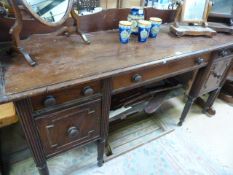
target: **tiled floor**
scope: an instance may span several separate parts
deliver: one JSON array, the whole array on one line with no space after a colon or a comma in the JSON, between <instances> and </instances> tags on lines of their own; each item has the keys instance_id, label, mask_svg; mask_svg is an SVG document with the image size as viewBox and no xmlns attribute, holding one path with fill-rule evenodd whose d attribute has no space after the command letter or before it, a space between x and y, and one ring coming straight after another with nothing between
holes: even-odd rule
<instances>
[{"instance_id":1,"label":"tiled floor","mask_svg":"<svg viewBox=\"0 0 233 175\"><path fill-rule=\"evenodd\" d=\"M95 159L95 148L92 147L79 149L78 151L71 151L54 159L48 161L49 167L51 171L51 175L64 175L68 174L73 175L99 175L101 174L106 175L110 173L112 175L148 175L166 175L164 174L173 175L180 174L185 175L194 174L213 175L211 174L222 175L233 175L233 107L219 100L217 100L214 106L217 112L217 113L214 117L210 118L205 115L201 114L201 110L198 106L194 105L185 123L181 128L176 126L184 105L181 99L175 98L162 105L163 106L153 115L167 123L168 126L175 129L175 131L159 139L147 144L128 153L105 163L103 167L99 168L84 156L79 161L75 158L81 155L89 155L93 153ZM25 175L38 174L31 158L15 165L12 169L11 175ZM79 170L80 164L90 161L90 165L89 168Z\"/></svg>"}]
</instances>

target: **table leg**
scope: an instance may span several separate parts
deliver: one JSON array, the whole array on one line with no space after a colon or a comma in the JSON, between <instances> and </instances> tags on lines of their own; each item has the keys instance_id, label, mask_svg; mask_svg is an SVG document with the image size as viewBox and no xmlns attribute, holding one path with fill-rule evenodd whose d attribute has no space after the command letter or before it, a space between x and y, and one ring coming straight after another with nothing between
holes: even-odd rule
<instances>
[{"instance_id":1,"label":"table leg","mask_svg":"<svg viewBox=\"0 0 233 175\"><path fill-rule=\"evenodd\" d=\"M189 95L188 100L186 103L181 116L180 120L178 124L178 126L182 126L183 122L184 122L187 115L192 106L192 105L194 102L196 98L192 97L190 97Z\"/></svg>"},{"instance_id":2,"label":"table leg","mask_svg":"<svg viewBox=\"0 0 233 175\"><path fill-rule=\"evenodd\" d=\"M106 79L102 81L102 94L103 92L102 101L102 108L101 125L101 139L98 144L98 166L102 166L102 165L104 161L103 159L105 148L106 143L108 138L109 124L109 117L111 102L112 83L111 77L110 79Z\"/></svg>"},{"instance_id":3,"label":"table leg","mask_svg":"<svg viewBox=\"0 0 233 175\"><path fill-rule=\"evenodd\" d=\"M210 115L215 115L216 111L215 110L214 111L212 107L215 100L218 96L220 92L221 88L219 88L211 92L210 93L210 94L204 107L203 112L204 113L206 114L207 113Z\"/></svg>"},{"instance_id":4,"label":"table leg","mask_svg":"<svg viewBox=\"0 0 233 175\"><path fill-rule=\"evenodd\" d=\"M40 140L36 127L36 125L34 119L32 115L32 107L30 99L25 99L15 102L15 104L16 110L20 120L21 125L25 135L27 141L33 155L33 157L37 167L40 174L41 175L49 175L49 171L47 166L46 159Z\"/></svg>"},{"instance_id":5,"label":"table leg","mask_svg":"<svg viewBox=\"0 0 233 175\"><path fill-rule=\"evenodd\" d=\"M108 141L106 141L105 146L106 152L106 156L110 156L114 154L113 153L110 145Z\"/></svg>"},{"instance_id":6,"label":"table leg","mask_svg":"<svg viewBox=\"0 0 233 175\"><path fill-rule=\"evenodd\" d=\"M104 155L105 143L105 141L101 139L97 141L98 153L98 157L97 158L98 162L98 166L101 167L102 166L104 162L104 157L103 159Z\"/></svg>"}]
</instances>

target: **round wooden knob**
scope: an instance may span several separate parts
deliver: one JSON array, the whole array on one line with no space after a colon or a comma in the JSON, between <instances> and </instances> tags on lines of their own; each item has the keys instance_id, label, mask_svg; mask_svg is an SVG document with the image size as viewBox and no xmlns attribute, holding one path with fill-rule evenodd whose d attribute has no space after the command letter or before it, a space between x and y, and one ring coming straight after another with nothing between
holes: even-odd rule
<instances>
[{"instance_id":1,"label":"round wooden knob","mask_svg":"<svg viewBox=\"0 0 233 175\"><path fill-rule=\"evenodd\" d=\"M6 16L7 15L7 11L2 7L0 5L0 16Z\"/></svg>"},{"instance_id":2,"label":"round wooden knob","mask_svg":"<svg viewBox=\"0 0 233 175\"><path fill-rule=\"evenodd\" d=\"M197 65L199 65L203 64L205 60L202 58L197 58L195 62L196 62Z\"/></svg>"},{"instance_id":3,"label":"round wooden knob","mask_svg":"<svg viewBox=\"0 0 233 175\"><path fill-rule=\"evenodd\" d=\"M94 90L89 86L88 86L84 88L83 91L83 95L88 96L94 94Z\"/></svg>"},{"instance_id":4,"label":"round wooden knob","mask_svg":"<svg viewBox=\"0 0 233 175\"><path fill-rule=\"evenodd\" d=\"M228 54L229 53L225 50L224 50L220 52L220 56L223 57L227 56Z\"/></svg>"},{"instance_id":5,"label":"round wooden knob","mask_svg":"<svg viewBox=\"0 0 233 175\"><path fill-rule=\"evenodd\" d=\"M56 100L54 96L47 96L44 101L43 103L45 107L49 107L55 105L56 104Z\"/></svg>"},{"instance_id":6,"label":"round wooden knob","mask_svg":"<svg viewBox=\"0 0 233 175\"><path fill-rule=\"evenodd\" d=\"M142 76L138 74L137 74L133 76L132 79L133 82L140 82L142 80Z\"/></svg>"},{"instance_id":7,"label":"round wooden knob","mask_svg":"<svg viewBox=\"0 0 233 175\"><path fill-rule=\"evenodd\" d=\"M213 73L214 77L219 78L221 78L221 74L215 73L216 72Z\"/></svg>"},{"instance_id":8,"label":"round wooden knob","mask_svg":"<svg viewBox=\"0 0 233 175\"><path fill-rule=\"evenodd\" d=\"M70 127L67 131L69 138L73 138L77 136L78 136L79 132L79 128L77 127L74 126Z\"/></svg>"}]
</instances>

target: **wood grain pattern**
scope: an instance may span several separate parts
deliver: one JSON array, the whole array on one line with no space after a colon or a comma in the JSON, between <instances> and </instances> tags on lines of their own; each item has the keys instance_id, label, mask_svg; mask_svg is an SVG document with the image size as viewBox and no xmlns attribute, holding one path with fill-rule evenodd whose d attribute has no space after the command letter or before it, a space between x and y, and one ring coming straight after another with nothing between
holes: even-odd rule
<instances>
[{"instance_id":1,"label":"wood grain pattern","mask_svg":"<svg viewBox=\"0 0 233 175\"><path fill-rule=\"evenodd\" d=\"M56 37L52 36L39 36L35 35L28 40L24 41L27 49L37 60L39 65L34 68L27 66L22 60L14 56L10 61L6 55L1 55L4 64L6 64L7 69L5 73L5 88L6 92L0 96L0 103L22 98L28 96L32 96L37 94L41 94L64 87L87 82L88 81L102 79L107 77L121 74L127 71L136 70L140 68L147 67L147 68L166 63L183 58L187 59L187 56L194 56L201 53L210 52L216 49L233 46L233 36L219 34L211 39L202 37L194 38L186 37L178 38L170 34L167 26L163 26L157 39L150 39L148 43L142 44L137 42L137 38L132 37L131 42L127 45L121 45L118 40L118 32L114 31L110 31L90 33L88 37L92 40L92 45L84 45L79 37L75 35L68 38L63 36ZM4 60L9 60L5 63Z\"/></svg>"},{"instance_id":2,"label":"wood grain pattern","mask_svg":"<svg viewBox=\"0 0 233 175\"><path fill-rule=\"evenodd\" d=\"M178 125L181 126L185 120L185 119L195 100L197 99L197 104L199 104L203 109L203 113L207 113L210 115L215 115L215 111L212 107L215 100L219 94L222 87L225 81L227 76L230 71L233 58L233 55L232 48L226 48L223 50L217 50L211 53L211 59L207 67L206 68L202 68L198 71L196 79L194 81L188 96L188 101L187 101L180 118ZM209 96L206 102L202 99L199 97L207 93L209 93Z\"/></svg>"},{"instance_id":3,"label":"wood grain pattern","mask_svg":"<svg viewBox=\"0 0 233 175\"><path fill-rule=\"evenodd\" d=\"M109 78L107 79L102 80L102 97L101 114L101 120L100 124L101 132L101 138L98 142L98 156L97 158L98 162L98 166L102 166L104 161L104 157L103 159L105 149L106 141L107 143L109 124L109 117L111 102L112 83L112 82L111 78Z\"/></svg>"},{"instance_id":4,"label":"wood grain pattern","mask_svg":"<svg viewBox=\"0 0 233 175\"><path fill-rule=\"evenodd\" d=\"M113 87L114 91L131 87L134 87L146 82L146 81L150 81L155 80L168 78L169 76L173 76L179 74L191 71L194 69L197 69L202 67L206 65L209 61L209 54L204 54L206 55L201 55L189 58L177 60L178 61L173 61L164 65L159 65L149 69L147 69L135 71L114 77L113 82ZM132 79L134 75L140 75L142 78L142 80L138 82L133 82ZM204 59L204 62L200 64L197 63L197 59L200 58Z\"/></svg>"},{"instance_id":5,"label":"wood grain pattern","mask_svg":"<svg viewBox=\"0 0 233 175\"><path fill-rule=\"evenodd\" d=\"M50 157L79 145L90 142L99 138L100 138L100 129L101 107L101 99L94 99L91 101L83 102L72 107L68 107L63 110L58 110L55 112L44 115L36 118L36 123L45 152L46 156ZM71 128L74 127L77 129L77 134L69 133L69 128Z\"/></svg>"},{"instance_id":6,"label":"wood grain pattern","mask_svg":"<svg viewBox=\"0 0 233 175\"><path fill-rule=\"evenodd\" d=\"M76 100L80 98L87 97L83 93L84 88L88 87L92 88L94 92L93 92L92 96L101 92L101 85L99 81L95 82L94 80L94 82L90 82L83 84L78 85L64 88L65 89L60 89L52 92L48 91L45 93L40 95L34 96L31 99L33 107L33 111L38 110L45 108L44 104L43 104L45 99L49 96L53 96L54 97L56 101L56 105L59 105L64 103L69 102L73 100Z\"/></svg>"},{"instance_id":7,"label":"wood grain pattern","mask_svg":"<svg viewBox=\"0 0 233 175\"><path fill-rule=\"evenodd\" d=\"M32 107L30 99L22 99L24 100L16 101L14 104L16 108L17 114L19 117L21 124L23 130L29 146L31 150L37 167L41 175L49 175L48 167L47 166L46 159L40 139L37 131L35 122L32 115Z\"/></svg>"}]
</instances>

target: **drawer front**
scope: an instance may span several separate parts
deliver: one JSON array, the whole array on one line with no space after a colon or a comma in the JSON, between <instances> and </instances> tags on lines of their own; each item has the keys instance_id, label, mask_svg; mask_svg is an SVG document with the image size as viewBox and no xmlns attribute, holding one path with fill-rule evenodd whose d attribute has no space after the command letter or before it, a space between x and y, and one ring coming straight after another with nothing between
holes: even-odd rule
<instances>
[{"instance_id":1,"label":"drawer front","mask_svg":"<svg viewBox=\"0 0 233 175\"><path fill-rule=\"evenodd\" d=\"M101 88L100 82L92 82L88 83L72 87L68 88L60 89L56 91L50 92L46 92L48 93L37 96L32 97L31 99L34 111L40 110L41 109L55 106L61 104L80 98L85 97L99 93L100 93L101 89L100 86Z\"/></svg>"},{"instance_id":2,"label":"drawer front","mask_svg":"<svg viewBox=\"0 0 233 175\"><path fill-rule=\"evenodd\" d=\"M148 69L144 70L135 71L129 74L121 75L118 76L113 79L113 87L114 91L119 91L125 88L136 86L150 80L161 78L165 78L170 76L175 75L178 73L191 71L192 69L196 69L207 64L209 60L209 54L205 54L205 55L198 57L191 57L170 62L166 64L156 66L153 68ZM166 77L163 76L166 75Z\"/></svg>"},{"instance_id":3,"label":"drawer front","mask_svg":"<svg viewBox=\"0 0 233 175\"><path fill-rule=\"evenodd\" d=\"M209 92L219 87L224 77L225 73L229 67L232 59L231 58L229 59L219 60L215 62L214 62L212 66L208 77L202 88L201 92L204 93L205 93Z\"/></svg>"},{"instance_id":4,"label":"drawer front","mask_svg":"<svg viewBox=\"0 0 233 175\"><path fill-rule=\"evenodd\" d=\"M100 99L89 102L73 107L36 118L36 123L37 127L44 149L46 155L49 156L53 155L62 151L67 150L73 147L90 141L99 137L100 135L100 130L101 100Z\"/></svg>"}]
</instances>

